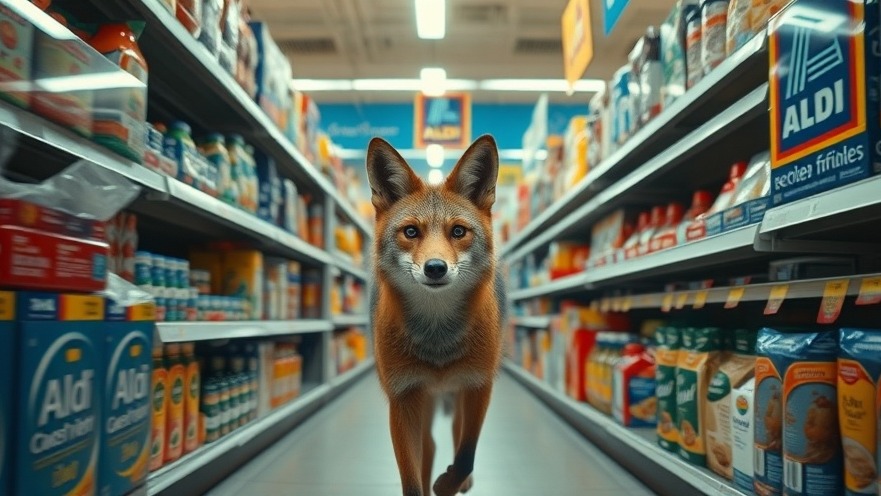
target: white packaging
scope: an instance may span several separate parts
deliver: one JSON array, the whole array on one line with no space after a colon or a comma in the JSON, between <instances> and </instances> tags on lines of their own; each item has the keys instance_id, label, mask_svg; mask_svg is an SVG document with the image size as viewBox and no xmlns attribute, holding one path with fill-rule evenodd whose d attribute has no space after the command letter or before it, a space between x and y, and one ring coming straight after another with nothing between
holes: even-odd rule
<instances>
[{"instance_id":1,"label":"white packaging","mask_svg":"<svg viewBox=\"0 0 881 496\"><path fill-rule=\"evenodd\" d=\"M734 483L737 488L749 493L753 492L754 420L754 400L755 378L751 378L738 388L732 389L731 398L732 443L734 478Z\"/></svg>"}]
</instances>

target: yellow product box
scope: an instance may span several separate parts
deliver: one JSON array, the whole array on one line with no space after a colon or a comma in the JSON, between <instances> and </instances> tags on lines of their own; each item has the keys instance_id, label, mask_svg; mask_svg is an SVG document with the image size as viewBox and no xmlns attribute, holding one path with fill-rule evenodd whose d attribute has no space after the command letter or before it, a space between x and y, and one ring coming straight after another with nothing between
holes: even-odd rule
<instances>
[{"instance_id":1,"label":"yellow product box","mask_svg":"<svg viewBox=\"0 0 881 496\"><path fill-rule=\"evenodd\" d=\"M234 250L223 253L223 276L222 280L224 287L223 294L245 298L247 302L246 315L247 319L259 320L263 317L264 265L263 254L255 250Z\"/></svg>"},{"instance_id":2,"label":"yellow product box","mask_svg":"<svg viewBox=\"0 0 881 496\"><path fill-rule=\"evenodd\" d=\"M191 270L202 270L207 271L210 275L210 286L212 294L222 294L224 286L223 253L219 251L191 251L189 255L190 266Z\"/></svg>"}]
</instances>

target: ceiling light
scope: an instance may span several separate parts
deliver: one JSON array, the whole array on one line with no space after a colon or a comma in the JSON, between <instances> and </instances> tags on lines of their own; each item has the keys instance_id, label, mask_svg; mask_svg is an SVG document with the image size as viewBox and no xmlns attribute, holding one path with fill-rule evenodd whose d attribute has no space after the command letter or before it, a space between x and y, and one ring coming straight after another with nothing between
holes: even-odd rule
<instances>
[{"instance_id":1,"label":"ceiling light","mask_svg":"<svg viewBox=\"0 0 881 496\"><path fill-rule=\"evenodd\" d=\"M434 168L429 171L428 178L428 183L431 185L439 185L443 183L444 177L442 171L439 169Z\"/></svg>"},{"instance_id":2,"label":"ceiling light","mask_svg":"<svg viewBox=\"0 0 881 496\"><path fill-rule=\"evenodd\" d=\"M479 89L487 91L514 91L537 92L568 92L570 88L568 82L562 79L490 79L479 82ZM596 92L604 88L606 83L602 80L596 79L584 79L576 82L574 86L574 91L579 92Z\"/></svg>"},{"instance_id":3,"label":"ceiling light","mask_svg":"<svg viewBox=\"0 0 881 496\"><path fill-rule=\"evenodd\" d=\"M352 81L352 88L357 91L420 91L423 85L419 79L356 79Z\"/></svg>"},{"instance_id":4,"label":"ceiling light","mask_svg":"<svg viewBox=\"0 0 881 496\"><path fill-rule=\"evenodd\" d=\"M445 36L445 4L445 0L415 0L415 6L417 30L418 37L422 39L443 39Z\"/></svg>"},{"instance_id":5,"label":"ceiling light","mask_svg":"<svg viewBox=\"0 0 881 496\"><path fill-rule=\"evenodd\" d=\"M415 92L424 90L424 84L422 79L410 78L392 78L384 79L356 79L352 80L344 79L292 79L292 87L299 90L308 92L329 91L410 91ZM479 81L470 79L445 79L444 86L445 91L505 91L528 92L568 93L569 89L568 83L561 79L491 79ZM606 82L599 79L586 79L575 82L574 92L595 93L605 88Z\"/></svg>"},{"instance_id":6,"label":"ceiling light","mask_svg":"<svg viewBox=\"0 0 881 496\"><path fill-rule=\"evenodd\" d=\"M443 68L427 67L421 70L420 75L420 79L422 87L422 93L428 96L442 96L446 90L446 72Z\"/></svg>"},{"instance_id":7,"label":"ceiling light","mask_svg":"<svg viewBox=\"0 0 881 496\"><path fill-rule=\"evenodd\" d=\"M429 166L434 168L438 168L442 166L444 162L444 155L445 151L443 146L439 144L429 144L426 148L425 153L425 157L427 162Z\"/></svg>"},{"instance_id":8,"label":"ceiling light","mask_svg":"<svg viewBox=\"0 0 881 496\"><path fill-rule=\"evenodd\" d=\"M353 83L351 80L341 79L336 80L332 79L319 80L315 79L293 79L291 85L293 89L306 92L315 91L351 91L353 88Z\"/></svg>"}]
</instances>

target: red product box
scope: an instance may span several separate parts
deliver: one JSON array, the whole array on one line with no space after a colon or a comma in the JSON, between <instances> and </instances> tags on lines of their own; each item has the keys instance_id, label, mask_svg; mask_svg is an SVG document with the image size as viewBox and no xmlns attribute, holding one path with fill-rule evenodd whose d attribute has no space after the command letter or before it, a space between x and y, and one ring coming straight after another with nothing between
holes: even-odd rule
<instances>
[{"instance_id":1,"label":"red product box","mask_svg":"<svg viewBox=\"0 0 881 496\"><path fill-rule=\"evenodd\" d=\"M109 251L108 243L92 240L84 240L12 225L0 225L0 284L5 287L32 289L91 292L102 290L106 287L107 273L107 258Z\"/></svg>"},{"instance_id":2,"label":"red product box","mask_svg":"<svg viewBox=\"0 0 881 496\"><path fill-rule=\"evenodd\" d=\"M63 212L18 199L0 198L0 225L14 225L62 235L99 241L106 241L106 224L100 221L80 218Z\"/></svg>"}]
</instances>

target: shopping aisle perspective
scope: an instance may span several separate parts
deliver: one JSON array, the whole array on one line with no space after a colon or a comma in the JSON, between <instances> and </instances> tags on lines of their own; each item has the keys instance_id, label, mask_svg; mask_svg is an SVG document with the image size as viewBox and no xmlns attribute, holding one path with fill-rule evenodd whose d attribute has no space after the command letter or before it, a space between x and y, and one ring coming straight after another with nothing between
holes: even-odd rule
<instances>
[{"instance_id":1,"label":"shopping aisle perspective","mask_svg":"<svg viewBox=\"0 0 881 496\"><path fill-rule=\"evenodd\" d=\"M400 493L400 481L392 449L388 425L388 404L373 373L353 385L348 391L215 488L207 496L272 496L284 494L295 496L386 496ZM566 424L506 374L502 373L495 387L493 398L477 452L474 471L475 485L468 494L472 496L574 496L586 494L593 496L637 496L654 494ZM453 459L450 417L439 412L435 419L433 431L437 448L432 476L437 477Z\"/></svg>"}]
</instances>

